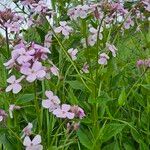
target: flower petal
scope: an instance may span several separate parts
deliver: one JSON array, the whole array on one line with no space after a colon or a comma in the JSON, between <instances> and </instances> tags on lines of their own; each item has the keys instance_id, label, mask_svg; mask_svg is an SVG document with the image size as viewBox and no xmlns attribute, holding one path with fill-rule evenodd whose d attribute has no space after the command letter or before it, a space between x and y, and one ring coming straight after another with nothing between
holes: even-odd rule
<instances>
[{"instance_id":1,"label":"flower petal","mask_svg":"<svg viewBox=\"0 0 150 150\"><path fill-rule=\"evenodd\" d=\"M20 84L13 84L13 93L16 94L21 91L22 87Z\"/></svg>"},{"instance_id":2,"label":"flower petal","mask_svg":"<svg viewBox=\"0 0 150 150\"><path fill-rule=\"evenodd\" d=\"M29 137L30 136L26 136L23 142L23 145L26 146L30 146L31 145L31 141Z\"/></svg>"},{"instance_id":3,"label":"flower petal","mask_svg":"<svg viewBox=\"0 0 150 150\"><path fill-rule=\"evenodd\" d=\"M32 141L33 145L37 145L41 143L41 136L40 135L36 135Z\"/></svg>"}]
</instances>

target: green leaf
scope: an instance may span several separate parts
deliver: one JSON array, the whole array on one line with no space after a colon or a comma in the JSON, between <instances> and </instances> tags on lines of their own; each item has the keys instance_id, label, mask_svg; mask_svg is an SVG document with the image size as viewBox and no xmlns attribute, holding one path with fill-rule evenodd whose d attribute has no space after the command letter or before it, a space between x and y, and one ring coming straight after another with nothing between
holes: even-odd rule
<instances>
[{"instance_id":1,"label":"green leaf","mask_svg":"<svg viewBox=\"0 0 150 150\"><path fill-rule=\"evenodd\" d=\"M132 128L131 131L132 136L136 142L141 143L142 142L142 138L140 134L134 130Z\"/></svg>"},{"instance_id":2,"label":"green leaf","mask_svg":"<svg viewBox=\"0 0 150 150\"><path fill-rule=\"evenodd\" d=\"M76 80L74 81L66 81L66 83L68 83L73 89L80 90L84 90L84 85L80 82Z\"/></svg>"},{"instance_id":3,"label":"green leaf","mask_svg":"<svg viewBox=\"0 0 150 150\"><path fill-rule=\"evenodd\" d=\"M29 102L33 100L34 98L34 94L32 93L30 94L25 94L18 98L16 104L21 104Z\"/></svg>"},{"instance_id":4,"label":"green leaf","mask_svg":"<svg viewBox=\"0 0 150 150\"><path fill-rule=\"evenodd\" d=\"M87 149L91 149L92 145L93 145L91 139L92 141L91 135L90 137L90 132L86 132L85 129L83 132L80 128L77 133L77 135L79 139L79 140L83 146L84 145Z\"/></svg>"},{"instance_id":5,"label":"green leaf","mask_svg":"<svg viewBox=\"0 0 150 150\"><path fill-rule=\"evenodd\" d=\"M125 88L123 88L120 95L118 100L118 104L119 106L123 106L125 104L126 96Z\"/></svg>"},{"instance_id":6,"label":"green leaf","mask_svg":"<svg viewBox=\"0 0 150 150\"><path fill-rule=\"evenodd\" d=\"M105 142L112 138L114 136L115 136L122 131L122 130L125 126L125 124L113 123L109 123L111 124L107 124L104 128L103 132L102 133L102 137L101 137L103 142Z\"/></svg>"}]
</instances>

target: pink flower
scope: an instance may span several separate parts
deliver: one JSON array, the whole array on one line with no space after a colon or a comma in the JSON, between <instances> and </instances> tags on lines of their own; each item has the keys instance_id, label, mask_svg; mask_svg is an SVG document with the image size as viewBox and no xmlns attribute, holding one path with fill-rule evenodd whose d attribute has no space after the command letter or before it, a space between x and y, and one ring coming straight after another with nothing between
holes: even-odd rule
<instances>
[{"instance_id":1,"label":"pink flower","mask_svg":"<svg viewBox=\"0 0 150 150\"><path fill-rule=\"evenodd\" d=\"M31 68L24 68L20 70L22 74L26 75L27 76L26 79L28 82L33 82L37 79L41 79L45 77L46 75L46 73L43 67L41 62L35 61L32 66Z\"/></svg>"},{"instance_id":2,"label":"pink flower","mask_svg":"<svg viewBox=\"0 0 150 150\"><path fill-rule=\"evenodd\" d=\"M79 17L83 19L86 18L89 12L90 8L88 5L79 5L74 8L69 9L67 15L68 13L68 15L71 19L75 20Z\"/></svg>"},{"instance_id":3,"label":"pink flower","mask_svg":"<svg viewBox=\"0 0 150 150\"><path fill-rule=\"evenodd\" d=\"M43 59L41 60L45 60L49 57L46 55L51 53L49 49L46 47L44 47L40 45L33 43L32 42L30 49L34 49L35 51L35 56L34 54L35 60Z\"/></svg>"},{"instance_id":4,"label":"pink flower","mask_svg":"<svg viewBox=\"0 0 150 150\"><path fill-rule=\"evenodd\" d=\"M84 73L89 73L89 69L88 71L89 68L89 65L86 63L84 63L82 70Z\"/></svg>"},{"instance_id":5,"label":"pink flower","mask_svg":"<svg viewBox=\"0 0 150 150\"><path fill-rule=\"evenodd\" d=\"M125 29L129 29L131 27L129 26L134 26L134 22L132 21L130 17L128 17L126 21L124 23L124 27Z\"/></svg>"},{"instance_id":6,"label":"pink flower","mask_svg":"<svg viewBox=\"0 0 150 150\"><path fill-rule=\"evenodd\" d=\"M71 110L71 112L75 114L75 116L80 118L81 120L84 116L85 118L85 114L83 109L78 106L72 106L70 110Z\"/></svg>"},{"instance_id":7,"label":"pink flower","mask_svg":"<svg viewBox=\"0 0 150 150\"><path fill-rule=\"evenodd\" d=\"M13 74L8 80L7 78L7 82L11 84L6 88L6 92L8 92L12 90L13 93L16 94L21 91L22 87L20 84L21 80L25 77L23 76L20 78L16 80L16 78Z\"/></svg>"},{"instance_id":8,"label":"pink flower","mask_svg":"<svg viewBox=\"0 0 150 150\"><path fill-rule=\"evenodd\" d=\"M108 49L109 50L112 52L113 57L116 57L116 53L117 49L114 45L107 43L106 42L106 46Z\"/></svg>"},{"instance_id":9,"label":"pink flower","mask_svg":"<svg viewBox=\"0 0 150 150\"><path fill-rule=\"evenodd\" d=\"M10 69L14 67L16 64L15 59L11 58L13 59L8 60L5 64L4 62L4 66L7 68L5 69Z\"/></svg>"},{"instance_id":10,"label":"pink flower","mask_svg":"<svg viewBox=\"0 0 150 150\"><path fill-rule=\"evenodd\" d=\"M0 110L0 122L4 120L7 115L5 111L1 109Z\"/></svg>"},{"instance_id":11,"label":"pink flower","mask_svg":"<svg viewBox=\"0 0 150 150\"><path fill-rule=\"evenodd\" d=\"M26 136L30 136L32 132L31 131L33 127L32 123L28 123L28 124L23 130L23 134L21 138L24 138Z\"/></svg>"},{"instance_id":12,"label":"pink flower","mask_svg":"<svg viewBox=\"0 0 150 150\"><path fill-rule=\"evenodd\" d=\"M56 30L53 30L57 33L61 33L62 31L62 33L67 39L69 36L69 34L74 30L69 26L68 26L66 21L61 21L60 24L60 26L54 29Z\"/></svg>"},{"instance_id":13,"label":"pink flower","mask_svg":"<svg viewBox=\"0 0 150 150\"><path fill-rule=\"evenodd\" d=\"M32 141L29 136L26 136L23 142L23 145L26 146L26 150L43 150L43 146L41 144L41 136L40 135L36 135L33 139Z\"/></svg>"},{"instance_id":14,"label":"pink flower","mask_svg":"<svg viewBox=\"0 0 150 150\"><path fill-rule=\"evenodd\" d=\"M45 108L49 109L49 112L51 112L60 107L60 105L59 107L60 101L58 97L54 95L52 91L46 91L45 94L46 95L48 99L42 101L42 106Z\"/></svg>"},{"instance_id":15,"label":"pink flower","mask_svg":"<svg viewBox=\"0 0 150 150\"><path fill-rule=\"evenodd\" d=\"M25 48L21 48L17 49L13 51L14 53L14 55L18 55L17 59L15 60L20 64L22 64L27 62L33 59L33 55L35 54L35 50L34 49L26 51Z\"/></svg>"},{"instance_id":16,"label":"pink flower","mask_svg":"<svg viewBox=\"0 0 150 150\"><path fill-rule=\"evenodd\" d=\"M52 33L50 32L48 32L45 37L44 43L44 47L50 48L50 47L52 43Z\"/></svg>"},{"instance_id":17,"label":"pink flower","mask_svg":"<svg viewBox=\"0 0 150 150\"><path fill-rule=\"evenodd\" d=\"M64 118L73 119L75 115L74 113L70 112L69 112L71 108L71 106L66 104L62 104L62 106L61 107L54 110L53 113L55 116L56 114L56 117L60 118Z\"/></svg>"},{"instance_id":18,"label":"pink flower","mask_svg":"<svg viewBox=\"0 0 150 150\"><path fill-rule=\"evenodd\" d=\"M43 13L46 13L48 10L48 8L46 4L43 0L41 0L37 3L34 3L32 4L33 8L36 13L41 13L39 14Z\"/></svg>"},{"instance_id":19,"label":"pink flower","mask_svg":"<svg viewBox=\"0 0 150 150\"><path fill-rule=\"evenodd\" d=\"M70 48L68 51L69 55L71 56L72 60L76 60L77 59L76 55L78 52L78 50L76 49Z\"/></svg>"},{"instance_id":20,"label":"pink flower","mask_svg":"<svg viewBox=\"0 0 150 150\"><path fill-rule=\"evenodd\" d=\"M9 112L10 118L13 118L13 111L16 110L18 110L22 108L19 106L14 105L16 104L12 104L10 105L9 106Z\"/></svg>"},{"instance_id":21,"label":"pink flower","mask_svg":"<svg viewBox=\"0 0 150 150\"><path fill-rule=\"evenodd\" d=\"M106 53L102 53L101 55L100 53L100 59L99 57L98 63L103 65L107 65L107 61L109 58L109 57Z\"/></svg>"},{"instance_id":22,"label":"pink flower","mask_svg":"<svg viewBox=\"0 0 150 150\"><path fill-rule=\"evenodd\" d=\"M56 76L59 76L59 70L54 64L50 69L51 73Z\"/></svg>"},{"instance_id":23,"label":"pink flower","mask_svg":"<svg viewBox=\"0 0 150 150\"><path fill-rule=\"evenodd\" d=\"M94 46L97 41L97 36L98 32L99 32L99 35L98 37L101 41L103 37L103 36L101 32L103 31L103 28L101 27L100 31L98 31L99 30L92 27L91 26L89 30L91 34L88 38L88 43L90 46Z\"/></svg>"},{"instance_id":24,"label":"pink flower","mask_svg":"<svg viewBox=\"0 0 150 150\"><path fill-rule=\"evenodd\" d=\"M142 0L142 2L144 5L145 11L146 9L149 13L150 11L150 1L148 0Z\"/></svg>"}]
</instances>

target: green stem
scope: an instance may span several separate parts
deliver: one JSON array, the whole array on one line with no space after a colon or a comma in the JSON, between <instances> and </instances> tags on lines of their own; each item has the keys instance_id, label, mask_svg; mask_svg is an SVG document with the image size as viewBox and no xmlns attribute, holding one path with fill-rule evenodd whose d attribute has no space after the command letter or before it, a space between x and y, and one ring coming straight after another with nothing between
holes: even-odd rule
<instances>
[{"instance_id":1,"label":"green stem","mask_svg":"<svg viewBox=\"0 0 150 150\"><path fill-rule=\"evenodd\" d=\"M83 79L82 76L78 70L75 64L72 60L69 55L66 51L62 43L57 36L54 31L51 25L49 24L52 31L58 43L62 49L64 53L67 57L73 66L80 78L82 82L89 91L91 92L91 90L87 85Z\"/></svg>"},{"instance_id":2,"label":"green stem","mask_svg":"<svg viewBox=\"0 0 150 150\"><path fill-rule=\"evenodd\" d=\"M36 112L37 117L38 121L38 130L40 133L41 129L41 122L40 119L41 121L40 114L40 110L38 101L37 97L36 84L36 80L34 83L34 101Z\"/></svg>"}]
</instances>

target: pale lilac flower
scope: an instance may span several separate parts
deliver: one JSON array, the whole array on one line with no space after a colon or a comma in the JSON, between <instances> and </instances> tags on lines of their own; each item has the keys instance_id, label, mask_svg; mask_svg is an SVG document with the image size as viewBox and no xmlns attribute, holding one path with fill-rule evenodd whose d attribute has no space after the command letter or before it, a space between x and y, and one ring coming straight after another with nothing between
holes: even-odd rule
<instances>
[{"instance_id":1,"label":"pale lilac flower","mask_svg":"<svg viewBox=\"0 0 150 150\"><path fill-rule=\"evenodd\" d=\"M53 30L57 33L61 33L61 31L63 35L67 38L68 38L70 33L73 31L72 27L68 26L66 21L61 21L60 24L61 25Z\"/></svg>"},{"instance_id":2,"label":"pale lilac flower","mask_svg":"<svg viewBox=\"0 0 150 150\"><path fill-rule=\"evenodd\" d=\"M54 64L50 69L51 73L56 76L59 76L59 70Z\"/></svg>"},{"instance_id":3,"label":"pale lilac flower","mask_svg":"<svg viewBox=\"0 0 150 150\"><path fill-rule=\"evenodd\" d=\"M16 110L18 110L22 108L19 106L14 105L16 104L12 104L10 105L9 106L9 112L10 118L13 118L13 111Z\"/></svg>"},{"instance_id":4,"label":"pale lilac flower","mask_svg":"<svg viewBox=\"0 0 150 150\"><path fill-rule=\"evenodd\" d=\"M150 66L150 58L148 59L142 60L138 60L136 64L137 66L138 67L142 67L140 66L147 67L149 68Z\"/></svg>"},{"instance_id":5,"label":"pale lilac flower","mask_svg":"<svg viewBox=\"0 0 150 150\"><path fill-rule=\"evenodd\" d=\"M45 94L46 95L48 99L42 101L42 106L45 108L49 109L49 112L51 112L60 107L59 104L60 106L60 101L58 97L54 95L52 91L46 91Z\"/></svg>"},{"instance_id":6,"label":"pale lilac flower","mask_svg":"<svg viewBox=\"0 0 150 150\"><path fill-rule=\"evenodd\" d=\"M113 44L106 43L106 46L108 50L112 52L113 57L116 57L116 53L117 49Z\"/></svg>"},{"instance_id":7,"label":"pale lilac flower","mask_svg":"<svg viewBox=\"0 0 150 150\"><path fill-rule=\"evenodd\" d=\"M145 11L146 9L149 13L150 11L150 0L142 0L142 2L144 5Z\"/></svg>"},{"instance_id":8,"label":"pale lilac flower","mask_svg":"<svg viewBox=\"0 0 150 150\"><path fill-rule=\"evenodd\" d=\"M0 122L1 122L5 119L7 115L5 111L1 109L0 110Z\"/></svg>"},{"instance_id":9,"label":"pale lilac flower","mask_svg":"<svg viewBox=\"0 0 150 150\"><path fill-rule=\"evenodd\" d=\"M42 79L46 76L46 72L43 67L41 62L35 61L37 62L34 62L31 68L24 68L20 70L22 74L26 75L27 76L26 79L28 82L33 82L37 79Z\"/></svg>"},{"instance_id":10,"label":"pale lilac flower","mask_svg":"<svg viewBox=\"0 0 150 150\"><path fill-rule=\"evenodd\" d=\"M41 144L41 136L40 135L36 135L33 139L32 141L29 136L26 136L23 142L23 144L26 148L26 150L43 150L43 146Z\"/></svg>"},{"instance_id":11,"label":"pale lilac flower","mask_svg":"<svg viewBox=\"0 0 150 150\"><path fill-rule=\"evenodd\" d=\"M76 60L77 58L77 56L76 56L78 52L78 50L76 49L70 48L68 51L69 54L72 59L72 60Z\"/></svg>"},{"instance_id":12,"label":"pale lilac flower","mask_svg":"<svg viewBox=\"0 0 150 150\"><path fill-rule=\"evenodd\" d=\"M36 60L40 59L45 60L49 57L46 55L51 53L49 49L46 47L44 47L40 45L33 43L32 43L30 48L31 50L34 49L35 51L35 56L34 54L35 60Z\"/></svg>"},{"instance_id":13,"label":"pale lilac flower","mask_svg":"<svg viewBox=\"0 0 150 150\"><path fill-rule=\"evenodd\" d=\"M129 26L134 26L134 20L133 22L129 16L126 21L124 23L124 27L125 29L129 29L131 27Z\"/></svg>"},{"instance_id":14,"label":"pale lilac flower","mask_svg":"<svg viewBox=\"0 0 150 150\"><path fill-rule=\"evenodd\" d=\"M144 66L145 63L144 60L138 60L136 64L138 68L139 67Z\"/></svg>"},{"instance_id":15,"label":"pale lilac flower","mask_svg":"<svg viewBox=\"0 0 150 150\"><path fill-rule=\"evenodd\" d=\"M78 106L72 106L70 110L71 112L75 114L75 117L79 117L81 119L86 116L85 115L85 114L83 109Z\"/></svg>"},{"instance_id":16,"label":"pale lilac flower","mask_svg":"<svg viewBox=\"0 0 150 150\"><path fill-rule=\"evenodd\" d=\"M89 65L86 63L88 62L84 63L82 70L84 73L89 73Z\"/></svg>"},{"instance_id":17,"label":"pale lilac flower","mask_svg":"<svg viewBox=\"0 0 150 150\"><path fill-rule=\"evenodd\" d=\"M12 52L16 53L16 55L19 55L16 60L19 64L22 64L27 62L33 59L33 55L35 54L35 50L34 49L26 51L25 48L19 48L21 49L17 49Z\"/></svg>"},{"instance_id":18,"label":"pale lilac flower","mask_svg":"<svg viewBox=\"0 0 150 150\"><path fill-rule=\"evenodd\" d=\"M52 43L52 33L50 32L48 32L45 37L44 43L44 47L50 48L50 47Z\"/></svg>"},{"instance_id":19,"label":"pale lilac flower","mask_svg":"<svg viewBox=\"0 0 150 150\"><path fill-rule=\"evenodd\" d=\"M103 65L107 65L107 61L109 58L109 57L106 53L102 53L102 55L101 53L99 58L98 63Z\"/></svg>"},{"instance_id":20,"label":"pale lilac flower","mask_svg":"<svg viewBox=\"0 0 150 150\"><path fill-rule=\"evenodd\" d=\"M71 19L75 20L79 17L83 19L86 18L89 13L90 7L87 5L79 5L74 8L69 9L67 13L67 14Z\"/></svg>"},{"instance_id":21,"label":"pale lilac flower","mask_svg":"<svg viewBox=\"0 0 150 150\"><path fill-rule=\"evenodd\" d=\"M55 116L56 114L56 117L60 118L64 118L73 119L75 115L74 113L70 112L71 106L66 104L62 104L62 106L61 107L54 110L53 113Z\"/></svg>"},{"instance_id":22,"label":"pale lilac flower","mask_svg":"<svg viewBox=\"0 0 150 150\"><path fill-rule=\"evenodd\" d=\"M14 67L16 64L15 59L11 58L13 59L8 60L5 64L4 62L4 66L7 68L5 69L10 69Z\"/></svg>"},{"instance_id":23,"label":"pale lilac flower","mask_svg":"<svg viewBox=\"0 0 150 150\"><path fill-rule=\"evenodd\" d=\"M100 30L98 29L93 28L95 27L90 27L90 29L89 30L91 34L88 38L88 43L90 46L94 46L94 45L97 41L97 35L99 31L99 34L98 38L101 40L102 40L103 36L101 32L103 31L103 29L101 26Z\"/></svg>"},{"instance_id":24,"label":"pale lilac flower","mask_svg":"<svg viewBox=\"0 0 150 150\"><path fill-rule=\"evenodd\" d=\"M25 77L23 76L18 79L16 79L16 78L13 74L11 77L7 79L7 82L11 84L6 88L6 92L8 92L12 90L13 93L16 94L21 91L22 87L20 84L21 80Z\"/></svg>"},{"instance_id":25,"label":"pale lilac flower","mask_svg":"<svg viewBox=\"0 0 150 150\"><path fill-rule=\"evenodd\" d=\"M48 8L46 3L42 0L40 0L38 3L34 3L32 4L33 8L31 9L34 9L34 12L38 13L42 14L40 13L44 13L48 12L49 8Z\"/></svg>"},{"instance_id":26,"label":"pale lilac flower","mask_svg":"<svg viewBox=\"0 0 150 150\"><path fill-rule=\"evenodd\" d=\"M28 123L28 124L23 130L23 134L21 138L24 138L26 136L30 136L32 132L33 131L31 131L33 127L32 123Z\"/></svg>"}]
</instances>

